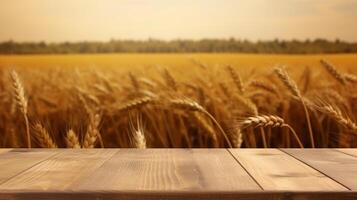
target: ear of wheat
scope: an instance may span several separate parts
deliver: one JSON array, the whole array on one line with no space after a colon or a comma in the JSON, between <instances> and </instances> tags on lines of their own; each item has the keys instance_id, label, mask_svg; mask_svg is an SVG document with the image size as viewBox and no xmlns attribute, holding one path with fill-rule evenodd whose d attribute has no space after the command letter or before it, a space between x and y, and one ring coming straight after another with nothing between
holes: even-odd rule
<instances>
[{"instance_id":1,"label":"ear of wheat","mask_svg":"<svg viewBox=\"0 0 357 200\"><path fill-rule=\"evenodd\" d=\"M230 98L231 97L231 93L228 87L225 83L221 82L220 81L219 86L223 94L228 98Z\"/></svg>"},{"instance_id":2,"label":"ear of wheat","mask_svg":"<svg viewBox=\"0 0 357 200\"><path fill-rule=\"evenodd\" d=\"M25 91L21 81L16 71L12 71L11 74L12 83L15 95L14 96L14 97L19 108L23 114L27 115L28 108L28 104L27 100L25 96Z\"/></svg>"},{"instance_id":3,"label":"ear of wheat","mask_svg":"<svg viewBox=\"0 0 357 200\"><path fill-rule=\"evenodd\" d=\"M281 118L277 116L269 115L259 115L261 116L257 116L249 117L242 121L240 124L247 127L248 126L252 126L257 127L261 126L265 127L267 126L276 127L280 127L284 124L284 120Z\"/></svg>"},{"instance_id":4,"label":"ear of wheat","mask_svg":"<svg viewBox=\"0 0 357 200\"><path fill-rule=\"evenodd\" d=\"M342 84L344 85L346 84L346 80L344 75L339 72L332 64L325 60L320 60L320 62L331 75L338 81Z\"/></svg>"},{"instance_id":5,"label":"ear of wheat","mask_svg":"<svg viewBox=\"0 0 357 200\"><path fill-rule=\"evenodd\" d=\"M34 126L35 134L36 139L39 141L39 145L44 148L57 148L57 146L56 144L51 137L48 132L40 123L36 123Z\"/></svg>"},{"instance_id":6,"label":"ear of wheat","mask_svg":"<svg viewBox=\"0 0 357 200\"><path fill-rule=\"evenodd\" d=\"M79 94L78 97L83 107L88 115L90 115L92 112L92 110L83 96L84 95Z\"/></svg>"},{"instance_id":7,"label":"ear of wheat","mask_svg":"<svg viewBox=\"0 0 357 200\"><path fill-rule=\"evenodd\" d=\"M275 72L284 84L290 91L293 95L299 98L301 102L304 109L304 111L308 127L311 145L312 149L313 148L315 147L314 136L312 129L310 117L307 108L305 101L300 92L295 81L292 80L286 71L281 68L275 68Z\"/></svg>"},{"instance_id":8,"label":"ear of wheat","mask_svg":"<svg viewBox=\"0 0 357 200\"><path fill-rule=\"evenodd\" d=\"M170 100L171 105L176 108L186 110L192 111L196 111L200 112L204 114L212 120L216 125L225 139L229 147L232 147L231 143L227 135L216 119L207 111L200 105L196 102L192 100L188 99L172 99L174 100Z\"/></svg>"},{"instance_id":9,"label":"ear of wheat","mask_svg":"<svg viewBox=\"0 0 357 200\"><path fill-rule=\"evenodd\" d=\"M19 108L23 115L25 122L26 129L27 143L28 148L31 148L31 140L30 131L29 122L27 114L28 110L28 104L27 100L25 96L25 91L21 81L16 71L13 71L9 74L12 76L10 76L12 80L12 84L14 91L14 97Z\"/></svg>"},{"instance_id":10,"label":"ear of wheat","mask_svg":"<svg viewBox=\"0 0 357 200\"><path fill-rule=\"evenodd\" d=\"M240 104L249 111L250 114L254 115L258 115L258 110L255 104L248 98L244 97L240 95L234 95L235 98L239 104Z\"/></svg>"},{"instance_id":11,"label":"ear of wheat","mask_svg":"<svg viewBox=\"0 0 357 200\"><path fill-rule=\"evenodd\" d=\"M239 74L234 70L232 66L228 65L227 68L227 70L233 80L233 81L235 84L237 88L241 95L242 94L244 93L244 87L243 82Z\"/></svg>"},{"instance_id":12,"label":"ear of wheat","mask_svg":"<svg viewBox=\"0 0 357 200\"><path fill-rule=\"evenodd\" d=\"M208 66L205 64L194 58L191 58L190 61L195 65L200 67L201 69L206 70L208 69Z\"/></svg>"},{"instance_id":13,"label":"ear of wheat","mask_svg":"<svg viewBox=\"0 0 357 200\"><path fill-rule=\"evenodd\" d=\"M317 109L326 114L337 121L340 124L352 132L357 134L357 126L352 120L347 117L344 117L340 110L330 105L326 105Z\"/></svg>"},{"instance_id":14,"label":"ear of wheat","mask_svg":"<svg viewBox=\"0 0 357 200\"><path fill-rule=\"evenodd\" d=\"M200 105L196 102L192 100L188 99L173 99L169 101L171 102L170 103L173 107L181 109L186 110L194 111L205 112L205 109Z\"/></svg>"},{"instance_id":15,"label":"ear of wheat","mask_svg":"<svg viewBox=\"0 0 357 200\"><path fill-rule=\"evenodd\" d=\"M357 83L357 76L353 74L350 74L346 73L345 75L344 73L344 78L348 81L352 83Z\"/></svg>"},{"instance_id":16,"label":"ear of wheat","mask_svg":"<svg viewBox=\"0 0 357 200\"><path fill-rule=\"evenodd\" d=\"M277 116L271 115L258 115L260 116L255 116L249 117L239 122L238 121L239 128L246 128L250 126L257 127L269 127L267 126L274 127L287 127L291 131L295 138L301 148L303 148L303 145L299 137L296 133L294 129L289 125L285 123L283 119Z\"/></svg>"},{"instance_id":17,"label":"ear of wheat","mask_svg":"<svg viewBox=\"0 0 357 200\"><path fill-rule=\"evenodd\" d=\"M243 134L240 128L233 127L235 126L233 124L229 131L229 135L231 139L232 145L235 148L240 148L242 146L243 140Z\"/></svg>"},{"instance_id":18,"label":"ear of wheat","mask_svg":"<svg viewBox=\"0 0 357 200\"><path fill-rule=\"evenodd\" d=\"M302 97L301 96L300 92L295 82L293 81L285 70L281 68L275 68L275 72L283 83L289 90L292 94L298 97Z\"/></svg>"},{"instance_id":19,"label":"ear of wheat","mask_svg":"<svg viewBox=\"0 0 357 200\"><path fill-rule=\"evenodd\" d=\"M132 85L136 92L140 90L140 86L139 82L135 76L131 73L129 73L129 77L131 81Z\"/></svg>"},{"instance_id":20,"label":"ear of wheat","mask_svg":"<svg viewBox=\"0 0 357 200\"><path fill-rule=\"evenodd\" d=\"M115 110L118 112L124 112L129 111L133 109L139 108L148 104L154 102L154 99L150 97L143 97L129 102L123 105L118 108L114 109Z\"/></svg>"},{"instance_id":21,"label":"ear of wheat","mask_svg":"<svg viewBox=\"0 0 357 200\"><path fill-rule=\"evenodd\" d=\"M178 89L176 81L166 68L165 68L163 72L163 76L167 84L172 90L177 91Z\"/></svg>"},{"instance_id":22,"label":"ear of wheat","mask_svg":"<svg viewBox=\"0 0 357 200\"><path fill-rule=\"evenodd\" d=\"M140 117L137 117L137 126L135 127L132 122L131 120L130 122L131 128L132 130L134 146L137 148L141 149L145 149L147 147L146 140L145 136L144 131L143 125Z\"/></svg>"},{"instance_id":23,"label":"ear of wheat","mask_svg":"<svg viewBox=\"0 0 357 200\"><path fill-rule=\"evenodd\" d=\"M104 85L107 91L112 92L113 92L114 88L113 90L113 85L111 79L110 81L109 77L103 74L98 72L99 71L95 71L94 74L97 78L98 76L99 81L100 79L101 81Z\"/></svg>"},{"instance_id":24,"label":"ear of wheat","mask_svg":"<svg viewBox=\"0 0 357 200\"><path fill-rule=\"evenodd\" d=\"M238 130L235 135L235 138L233 139L234 141L233 143L236 148L240 148L242 146L243 140L243 136L240 130Z\"/></svg>"},{"instance_id":25,"label":"ear of wheat","mask_svg":"<svg viewBox=\"0 0 357 200\"><path fill-rule=\"evenodd\" d=\"M234 95L240 104L248 110L250 114L257 116L258 114L258 109L254 103L248 98L244 97L240 95ZM263 128L260 128L261 135L263 142L263 143L264 148L267 148L267 143L265 135L265 132Z\"/></svg>"},{"instance_id":26,"label":"ear of wheat","mask_svg":"<svg viewBox=\"0 0 357 200\"><path fill-rule=\"evenodd\" d=\"M81 146L79 142L78 138L75 132L71 129L67 132L66 143L66 144L68 148L81 148Z\"/></svg>"},{"instance_id":27,"label":"ear of wheat","mask_svg":"<svg viewBox=\"0 0 357 200\"><path fill-rule=\"evenodd\" d=\"M250 85L255 87L269 92L278 96L279 94L279 93L277 89L274 85L269 83L270 84L266 83L262 82L262 81L255 80L250 82Z\"/></svg>"},{"instance_id":28,"label":"ear of wheat","mask_svg":"<svg viewBox=\"0 0 357 200\"><path fill-rule=\"evenodd\" d=\"M77 85L74 87L75 89L79 94L79 98L83 98L85 100L89 100L87 101L97 106L100 105L100 100L95 96L91 94L86 90ZM80 99L81 101L83 100L81 99Z\"/></svg>"},{"instance_id":29,"label":"ear of wheat","mask_svg":"<svg viewBox=\"0 0 357 200\"><path fill-rule=\"evenodd\" d=\"M98 129L100 121L100 116L99 114L95 114L91 116L90 117L90 121L88 126L87 131L84 138L83 145L84 148L94 148L95 144L96 143L99 136L98 135L100 134Z\"/></svg>"}]
</instances>

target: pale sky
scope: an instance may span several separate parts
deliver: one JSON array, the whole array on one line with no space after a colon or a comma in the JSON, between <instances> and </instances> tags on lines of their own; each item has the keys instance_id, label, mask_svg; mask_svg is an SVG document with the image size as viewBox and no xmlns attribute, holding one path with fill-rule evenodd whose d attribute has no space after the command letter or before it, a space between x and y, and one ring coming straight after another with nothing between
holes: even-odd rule
<instances>
[{"instance_id":1,"label":"pale sky","mask_svg":"<svg viewBox=\"0 0 357 200\"><path fill-rule=\"evenodd\" d=\"M179 39L224 38L232 37L253 40L282 39L309 39L319 38L334 39L338 38L349 41L357 41L357 0L0 0L0 41L12 39L16 41L46 41L50 42L91 40L102 41L107 41L112 38L119 39L146 39L150 37L158 39Z\"/></svg>"}]
</instances>

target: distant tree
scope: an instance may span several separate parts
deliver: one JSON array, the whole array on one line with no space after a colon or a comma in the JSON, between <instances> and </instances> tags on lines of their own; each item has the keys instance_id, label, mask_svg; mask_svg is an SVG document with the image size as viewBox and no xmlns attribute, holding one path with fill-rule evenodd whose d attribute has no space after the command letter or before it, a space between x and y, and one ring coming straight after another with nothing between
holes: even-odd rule
<instances>
[{"instance_id":1,"label":"distant tree","mask_svg":"<svg viewBox=\"0 0 357 200\"><path fill-rule=\"evenodd\" d=\"M295 40L286 41L277 39L269 41L261 41L253 42L246 40L238 40L234 38L224 39L181 40L164 41L151 38L147 40L118 40L112 39L107 42L76 42L72 43L68 42L58 43L47 43L43 42L33 43L30 42L24 43L15 42L11 40L0 43L0 54L58 54L81 53L110 53L133 52L144 53L148 52L153 53L157 53L164 52L168 53L183 52L230 52L253 53L271 53L300 54L335 53L357 53L357 43L350 43L337 39L333 41L329 41L324 39L307 40L303 41Z\"/></svg>"}]
</instances>

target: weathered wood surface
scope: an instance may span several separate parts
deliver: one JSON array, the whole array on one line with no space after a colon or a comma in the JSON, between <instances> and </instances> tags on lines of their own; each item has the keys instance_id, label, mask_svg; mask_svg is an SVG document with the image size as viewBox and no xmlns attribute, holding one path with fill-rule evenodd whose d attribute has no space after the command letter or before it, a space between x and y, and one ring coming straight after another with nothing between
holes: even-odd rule
<instances>
[{"instance_id":1,"label":"weathered wood surface","mask_svg":"<svg viewBox=\"0 0 357 200\"><path fill-rule=\"evenodd\" d=\"M317 169L321 173L332 178L333 179L348 188L357 191L357 163L356 161L357 157L350 155L345 154L333 149L322 149L318 150L312 149L305 150L303 151L295 149L285 149L284 151L305 163L311 167Z\"/></svg>"},{"instance_id":2,"label":"weathered wood surface","mask_svg":"<svg viewBox=\"0 0 357 200\"><path fill-rule=\"evenodd\" d=\"M330 178L322 174L321 173L281 151L276 149L268 149L264 151L257 151L253 149L244 149L242 150L230 150L237 159L247 170L249 174L256 179L258 183L262 186L264 190L281 190L304 191L346 191L349 190Z\"/></svg>"},{"instance_id":3,"label":"weathered wood surface","mask_svg":"<svg viewBox=\"0 0 357 200\"><path fill-rule=\"evenodd\" d=\"M357 157L357 148L355 149L338 149L338 151L340 151L349 155L351 155Z\"/></svg>"},{"instance_id":4,"label":"weathered wood surface","mask_svg":"<svg viewBox=\"0 0 357 200\"><path fill-rule=\"evenodd\" d=\"M0 149L0 200L7 199L148 199L311 199L357 199L357 158L355 149L243 149L148 149L144 150L134 149L92 149L88 150L62 149Z\"/></svg>"}]
</instances>

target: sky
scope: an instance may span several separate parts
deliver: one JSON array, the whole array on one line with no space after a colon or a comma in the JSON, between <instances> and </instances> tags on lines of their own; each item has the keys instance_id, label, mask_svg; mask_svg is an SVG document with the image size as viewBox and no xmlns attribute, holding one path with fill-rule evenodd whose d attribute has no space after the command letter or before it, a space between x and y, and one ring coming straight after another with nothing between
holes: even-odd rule
<instances>
[{"instance_id":1,"label":"sky","mask_svg":"<svg viewBox=\"0 0 357 200\"><path fill-rule=\"evenodd\" d=\"M19 41L42 41L51 42L74 41L107 41L111 39L144 39L151 38L168 40L175 39L230 38L247 39L254 41L258 40L283 39L308 39L323 38L333 40L337 38L348 41L357 42L357 0L0 0L0 41L12 40Z\"/></svg>"}]
</instances>

